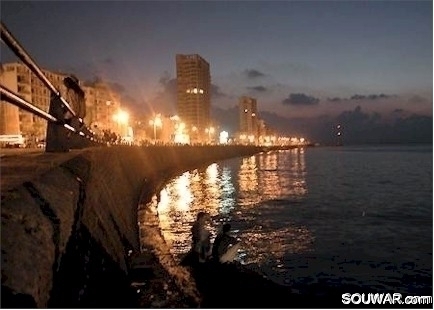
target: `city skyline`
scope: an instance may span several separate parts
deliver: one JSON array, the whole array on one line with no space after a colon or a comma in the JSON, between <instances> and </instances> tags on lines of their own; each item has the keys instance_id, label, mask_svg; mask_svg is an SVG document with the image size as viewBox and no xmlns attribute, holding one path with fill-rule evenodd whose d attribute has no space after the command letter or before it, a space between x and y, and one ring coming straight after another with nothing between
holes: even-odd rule
<instances>
[{"instance_id":1,"label":"city skyline","mask_svg":"<svg viewBox=\"0 0 434 310\"><path fill-rule=\"evenodd\" d=\"M211 105L222 111L236 107L238 98L244 95L257 98L259 112L286 119L311 122L318 117L327 117L331 120L345 113L365 113L368 117L379 114L384 121L416 115L432 118L432 3L428 1L347 1L337 2L299 1L225 1L204 2L199 1L161 2L144 1L126 2L2 2L2 20L39 65L49 69L70 72L85 80L101 77L119 87L127 104L138 109L152 109L157 107L168 113L176 112L176 73L175 54L201 54L210 64L212 86ZM2 43L2 63L16 59Z\"/></svg>"}]
</instances>

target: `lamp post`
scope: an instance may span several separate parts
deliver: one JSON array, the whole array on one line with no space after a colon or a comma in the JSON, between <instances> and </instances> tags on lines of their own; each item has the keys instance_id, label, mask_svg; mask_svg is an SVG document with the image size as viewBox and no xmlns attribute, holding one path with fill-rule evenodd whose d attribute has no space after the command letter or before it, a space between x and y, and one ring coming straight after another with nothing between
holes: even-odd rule
<instances>
[{"instance_id":1,"label":"lamp post","mask_svg":"<svg viewBox=\"0 0 434 310\"><path fill-rule=\"evenodd\" d=\"M205 133L209 134L208 135L208 141L211 145L211 135L213 135L215 130L213 127L210 127L205 129Z\"/></svg>"},{"instance_id":2,"label":"lamp post","mask_svg":"<svg viewBox=\"0 0 434 310\"><path fill-rule=\"evenodd\" d=\"M116 113L118 114L113 115L113 120L117 122L119 133L121 136L122 137L127 135L127 131L129 118L129 114L126 111L120 110Z\"/></svg>"},{"instance_id":3,"label":"lamp post","mask_svg":"<svg viewBox=\"0 0 434 310\"><path fill-rule=\"evenodd\" d=\"M110 100L107 100L106 103L107 110L106 111L106 126L107 130L111 130L112 129L111 126L110 112L112 103Z\"/></svg>"},{"instance_id":4,"label":"lamp post","mask_svg":"<svg viewBox=\"0 0 434 310\"><path fill-rule=\"evenodd\" d=\"M159 114L155 116L154 117L154 118L149 121L149 124L153 126L154 138L154 144L156 144L156 128L162 126L162 121L160 116Z\"/></svg>"},{"instance_id":5,"label":"lamp post","mask_svg":"<svg viewBox=\"0 0 434 310\"><path fill-rule=\"evenodd\" d=\"M198 128L196 126L192 126L191 131L190 139L190 143L193 144L197 143L197 134Z\"/></svg>"}]
</instances>

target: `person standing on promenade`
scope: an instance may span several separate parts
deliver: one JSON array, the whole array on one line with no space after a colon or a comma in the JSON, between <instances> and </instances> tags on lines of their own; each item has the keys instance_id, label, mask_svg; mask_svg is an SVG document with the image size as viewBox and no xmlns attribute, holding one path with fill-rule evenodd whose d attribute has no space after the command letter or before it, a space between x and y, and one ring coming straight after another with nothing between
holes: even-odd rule
<instances>
[{"instance_id":1,"label":"person standing on promenade","mask_svg":"<svg viewBox=\"0 0 434 310\"><path fill-rule=\"evenodd\" d=\"M210 237L210 232L206 229L206 224L209 219L209 215L205 212L200 211L197 215L197 219L193 224L191 229L192 237L192 251L194 255L196 262L206 262L210 255L211 246Z\"/></svg>"},{"instance_id":2,"label":"person standing on promenade","mask_svg":"<svg viewBox=\"0 0 434 310\"><path fill-rule=\"evenodd\" d=\"M232 262L234 259L238 249L240 245L238 240L234 237L229 234L231 229L231 225L229 223L225 223L222 227L221 232L215 238L212 250L212 256L215 262L225 263L228 262Z\"/></svg>"}]
</instances>

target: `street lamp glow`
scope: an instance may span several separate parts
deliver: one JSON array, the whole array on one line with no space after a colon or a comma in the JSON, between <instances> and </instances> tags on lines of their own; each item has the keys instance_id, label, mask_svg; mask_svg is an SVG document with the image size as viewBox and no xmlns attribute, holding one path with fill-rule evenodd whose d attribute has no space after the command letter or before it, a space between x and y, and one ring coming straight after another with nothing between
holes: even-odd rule
<instances>
[{"instance_id":1,"label":"street lamp glow","mask_svg":"<svg viewBox=\"0 0 434 310\"><path fill-rule=\"evenodd\" d=\"M162 127L162 122L160 114L159 114L149 121L149 123L152 127L153 125L154 137L154 145L156 141L156 128L158 127Z\"/></svg>"},{"instance_id":2,"label":"street lamp glow","mask_svg":"<svg viewBox=\"0 0 434 310\"><path fill-rule=\"evenodd\" d=\"M222 131L219 136L219 143L221 144L225 144L229 141L228 140L229 135L227 131Z\"/></svg>"},{"instance_id":3,"label":"street lamp glow","mask_svg":"<svg viewBox=\"0 0 434 310\"><path fill-rule=\"evenodd\" d=\"M205 133L209 134L208 135L208 141L210 144L211 140L211 136L214 134L215 130L214 127L208 127L210 128L205 128Z\"/></svg>"},{"instance_id":4,"label":"street lamp glow","mask_svg":"<svg viewBox=\"0 0 434 310\"><path fill-rule=\"evenodd\" d=\"M119 109L117 113L112 116L114 122L115 120L116 124L117 132L122 136L128 135L127 134L129 118L129 114L126 111L120 110Z\"/></svg>"},{"instance_id":5,"label":"street lamp glow","mask_svg":"<svg viewBox=\"0 0 434 310\"><path fill-rule=\"evenodd\" d=\"M127 124L129 119L129 115L126 111L120 110L119 110L117 114L113 115L113 120L119 123L120 124Z\"/></svg>"}]
</instances>

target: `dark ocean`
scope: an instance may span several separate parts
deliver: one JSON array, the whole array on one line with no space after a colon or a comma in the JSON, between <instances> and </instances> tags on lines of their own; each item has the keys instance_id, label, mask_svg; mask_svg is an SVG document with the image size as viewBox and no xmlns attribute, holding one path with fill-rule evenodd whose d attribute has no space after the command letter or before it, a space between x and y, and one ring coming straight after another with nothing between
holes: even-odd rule
<instances>
[{"instance_id":1,"label":"dark ocean","mask_svg":"<svg viewBox=\"0 0 434 310\"><path fill-rule=\"evenodd\" d=\"M433 164L432 144L412 146L371 146L313 147L263 153L250 157L233 159L216 163L204 168L187 172L169 182L161 192L161 199L157 206L162 231L166 240L172 248L174 257L179 260L190 248L190 227L198 211L208 211L212 217L210 228L214 237L223 222L231 222L234 235L242 241L242 247L238 254L237 261L263 274L275 282L292 287L295 292L305 293L316 288L358 289L369 292L400 293L404 295L432 295L433 237Z\"/></svg>"}]
</instances>

